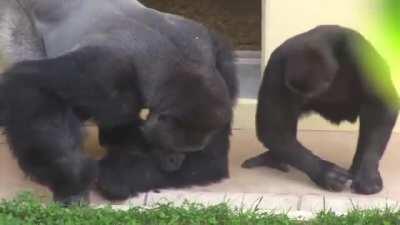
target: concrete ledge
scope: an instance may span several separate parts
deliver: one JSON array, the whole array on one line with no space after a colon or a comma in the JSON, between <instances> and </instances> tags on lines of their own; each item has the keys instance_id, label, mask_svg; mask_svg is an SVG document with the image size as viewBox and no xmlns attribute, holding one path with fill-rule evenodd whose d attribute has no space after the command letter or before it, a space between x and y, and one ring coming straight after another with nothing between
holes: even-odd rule
<instances>
[{"instance_id":1,"label":"concrete ledge","mask_svg":"<svg viewBox=\"0 0 400 225\"><path fill-rule=\"evenodd\" d=\"M300 196L288 194L247 193L233 193L211 192L178 191L170 190L166 190L158 193L150 192L129 200L122 204L115 205L111 205L113 209L120 210L127 210L132 207L154 208L159 204L171 204L174 206L182 206L185 202L201 204L207 206L217 205L223 203L227 204L234 209L245 210L256 210L260 212L267 212L273 214L287 214L290 218L304 220L310 219L316 216L319 212L328 211L332 211L338 215L342 215L353 210L360 209L399 209L399 202L385 198L365 197L326 196L324 195L306 195ZM104 207L104 204L96 207Z\"/></svg>"}]
</instances>

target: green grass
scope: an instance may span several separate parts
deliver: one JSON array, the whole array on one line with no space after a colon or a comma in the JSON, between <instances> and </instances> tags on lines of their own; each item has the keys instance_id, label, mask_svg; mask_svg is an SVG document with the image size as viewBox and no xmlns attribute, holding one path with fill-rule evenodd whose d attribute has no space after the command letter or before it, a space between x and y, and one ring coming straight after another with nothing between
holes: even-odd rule
<instances>
[{"instance_id":1,"label":"green grass","mask_svg":"<svg viewBox=\"0 0 400 225\"><path fill-rule=\"evenodd\" d=\"M369 39L377 50L386 60L391 70L391 77L398 92L400 93L400 64L398 63L400 56L400 0L378 0L376 1L371 1L371 4L367 4L371 7L367 10L363 21L365 21L365 32L367 39ZM375 65L374 59L368 58L368 55L364 55L364 59L366 64L366 69L372 69L371 74L378 73L374 81L379 88L384 91L388 89L388 83L383 83L378 74L383 73L379 69L379 67L373 68ZM373 14L368 10L374 10Z\"/></svg>"},{"instance_id":2,"label":"green grass","mask_svg":"<svg viewBox=\"0 0 400 225\"><path fill-rule=\"evenodd\" d=\"M400 224L400 212L388 210L381 211L377 210L363 211L355 211L350 213L346 216L337 216L333 213L329 212L320 213L317 218L309 221L297 221L289 219L286 215L273 215L261 212L256 210L248 211L236 209L231 209L226 205L222 204L216 206L206 207L194 204L186 204L181 207L174 207L168 204L162 205L152 209L134 208L127 211L115 211L108 207L99 209L95 209L85 206L76 206L68 208L63 208L55 204L51 204L46 206L29 194L23 194L11 201L4 201L0 203L0 225L142 225L247 225L396 225Z\"/></svg>"}]
</instances>

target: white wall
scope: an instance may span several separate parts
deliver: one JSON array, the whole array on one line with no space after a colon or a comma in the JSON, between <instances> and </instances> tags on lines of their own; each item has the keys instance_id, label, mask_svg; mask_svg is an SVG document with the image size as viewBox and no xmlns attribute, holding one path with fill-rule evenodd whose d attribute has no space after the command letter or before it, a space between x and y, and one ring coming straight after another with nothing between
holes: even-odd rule
<instances>
[{"instance_id":1,"label":"white wall","mask_svg":"<svg viewBox=\"0 0 400 225\"><path fill-rule=\"evenodd\" d=\"M263 38L265 49L265 57L268 58L271 51L279 45L285 40L290 37L308 30L318 25L325 24L337 24L346 26L357 30L364 33L367 24L364 19L369 15L375 11L372 2L374 0L263 0L264 19L263 28L265 32Z\"/></svg>"},{"instance_id":2,"label":"white wall","mask_svg":"<svg viewBox=\"0 0 400 225\"><path fill-rule=\"evenodd\" d=\"M327 24L337 24L356 29L374 44L373 37L368 36L369 25L367 20L377 12L377 0L263 0L263 6L263 68L265 68L266 63L272 51L284 41L290 37L308 30L318 25ZM299 129L316 130L358 130L358 124L343 123L340 127L332 125L318 116L311 116L301 121L299 125ZM237 112L242 125L247 124L249 128L254 125L254 121L247 118L247 121L242 119L250 115L245 116L242 112ZM245 113L254 113L255 103L247 103ZM399 122L394 131L400 132Z\"/></svg>"}]
</instances>

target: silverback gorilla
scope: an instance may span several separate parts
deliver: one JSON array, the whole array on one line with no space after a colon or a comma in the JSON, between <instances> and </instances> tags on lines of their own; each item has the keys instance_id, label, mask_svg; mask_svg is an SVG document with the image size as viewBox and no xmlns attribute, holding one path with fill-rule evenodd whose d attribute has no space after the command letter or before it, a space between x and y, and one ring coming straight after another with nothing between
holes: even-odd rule
<instances>
[{"instance_id":1,"label":"silverback gorilla","mask_svg":"<svg viewBox=\"0 0 400 225\"><path fill-rule=\"evenodd\" d=\"M396 91L391 82L389 69L386 64L369 42L358 33L352 30L338 26L330 25L323 25L289 39L273 52L266 68L259 96L256 117L257 137L270 151L244 162L243 167L248 168L259 166L269 166L284 171L288 171L288 165L292 166L305 172L315 183L323 188L334 191L343 191L348 180L352 179L352 188L355 192L363 194L371 194L379 192L383 186L378 167L397 117L398 112ZM357 149L354 160L349 172L330 162L321 159L312 153L297 140L296 133L298 118L302 115L311 111L318 113L331 122L337 124L345 120L353 122L360 117L360 129ZM357 51L359 46L378 64L380 72L379 79L386 83L388 95L393 96L392 105L380 93L377 87L370 82L368 71L363 66Z\"/></svg>"},{"instance_id":2,"label":"silverback gorilla","mask_svg":"<svg viewBox=\"0 0 400 225\"><path fill-rule=\"evenodd\" d=\"M9 65L2 76L1 91L2 122L5 128L9 143L22 169L35 180L49 187L57 201L67 204L83 200L92 184L96 184L101 193L111 199L122 199L150 189L212 183L228 176L228 154L232 115L238 88L233 55L229 45L217 35L196 22L174 15L159 12L146 7L134 0L98 0L94 1L72 0L1 0L0 5L0 30L4 32L0 37L1 58ZM82 141L81 124L90 118L99 126L99 143L108 149L108 154L98 163L84 155L81 149ZM140 119L139 112L144 108L148 108L150 112L147 120Z\"/></svg>"}]
</instances>

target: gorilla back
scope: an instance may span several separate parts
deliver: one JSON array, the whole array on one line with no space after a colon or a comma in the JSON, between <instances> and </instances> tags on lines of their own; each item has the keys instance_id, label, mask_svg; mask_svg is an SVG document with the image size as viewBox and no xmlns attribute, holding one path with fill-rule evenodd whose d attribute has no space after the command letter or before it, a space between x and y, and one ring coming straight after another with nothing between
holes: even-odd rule
<instances>
[{"instance_id":1,"label":"gorilla back","mask_svg":"<svg viewBox=\"0 0 400 225\"><path fill-rule=\"evenodd\" d=\"M30 16L26 14L24 10L18 2L14 0L2 0L0 3L0 71L16 62L24 60L40 59L44 57L45 53L43 44Z\"/></svg>"},{"instance_id":2,"label":"gorilla back","mask_svg":"<svg viewBox=\"0 0 400 225\"><path fill-rule=\"evenodd\" d=\"M238 88L233 63L233 54L225 41L199 24L181 17L163 13L147 8L136 1L126 0L99 0L94 4L89 1L75 0L20 0L35 33L32 37L42 40L45 58L29 61L21 59L4 73L4 81L1 91L5 104L5 125L8 139L22 169L34 178L52 189L56 199L67 203L82 198L97 176L99 190L108 198L124 198L153 188L174 187L214 182L228 175L227 160L232 112ZM89 117L99 125L100 143L110 151L100 162L100 171L95 163L81 152L80 124ZM175 171L165 171L159 167L176 159L185 160L172 167ZM139 116L140 109L148 107L151 113L146 121L142 121ZM169 159L166 155L174 156Z\"/></svg>"}]
</instances>

